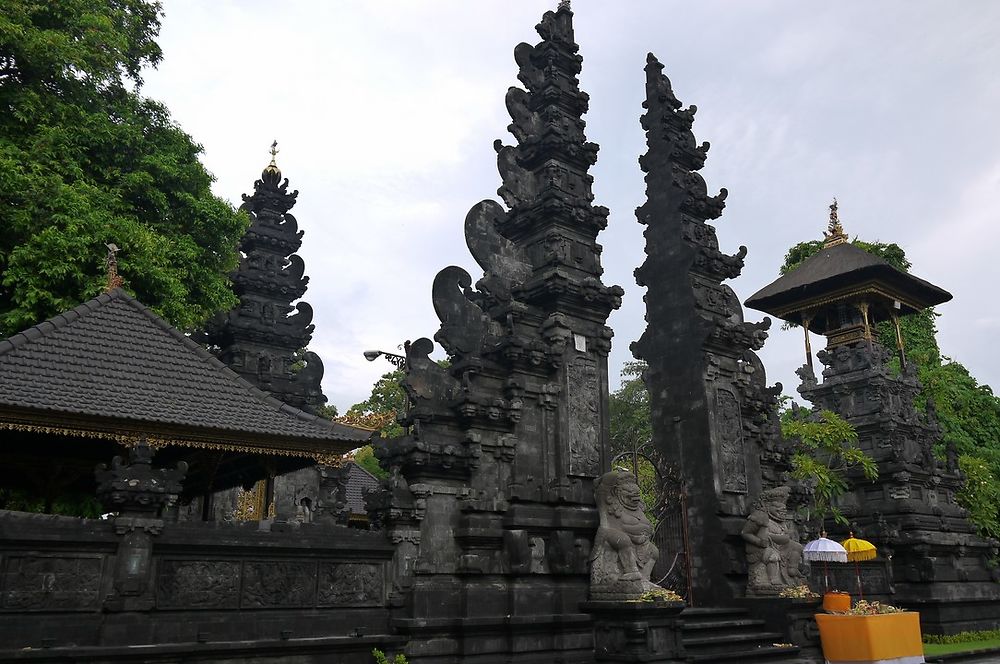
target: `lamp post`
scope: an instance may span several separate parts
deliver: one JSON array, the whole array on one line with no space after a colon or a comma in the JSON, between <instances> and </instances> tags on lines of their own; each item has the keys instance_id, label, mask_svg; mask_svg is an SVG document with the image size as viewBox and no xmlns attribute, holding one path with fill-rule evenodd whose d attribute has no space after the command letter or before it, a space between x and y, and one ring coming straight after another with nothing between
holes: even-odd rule
<instances>
[{"instance_id":1,"label":"lamp post","mask_svg":"<svg viewBox=\"0 0 1000 664\"><path fill-rule=\"evenodd\" d=\"M381 350L366 350L363 354L366 360L373 362L380 357L383 357L398 370L405 372L407 367L406 356ZM409 396L404 388L404 411L409 411ZM402 346L405 352L409 347L410 343L407 339ZM405 426L403 431L409 435L409 427Z\"/></svg>"},{"instance_id":2,"label":"lamp post","mask_svg":"<svg viewBox=\"0 0 1000 664\"><path fill-rule=\"evenodd\" d=\"M405 370L406 366L406 360L405 356L381 350L368 350L363 353L366 360L372 362L383 356L398 369Z\"/></svg>"}]
</instances>

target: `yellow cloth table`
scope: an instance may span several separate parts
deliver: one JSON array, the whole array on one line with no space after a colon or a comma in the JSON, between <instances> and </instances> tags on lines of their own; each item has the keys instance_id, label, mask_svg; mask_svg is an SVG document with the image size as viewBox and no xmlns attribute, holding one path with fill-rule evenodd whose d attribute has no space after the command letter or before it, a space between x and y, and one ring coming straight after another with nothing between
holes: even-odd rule
<instances>
[{"instance_id":1,"label":"yellow cloth table","mask_svg":"<svg viewBox=\"0 0 1000 664\"><path fill-rule=\"evenodd\" d=\"M824 656L828 664L918 664L924 662L919 620L919 614L915 612L863 616L816 614L815 618L819 628Z\"/></svg>"}]
</instances>

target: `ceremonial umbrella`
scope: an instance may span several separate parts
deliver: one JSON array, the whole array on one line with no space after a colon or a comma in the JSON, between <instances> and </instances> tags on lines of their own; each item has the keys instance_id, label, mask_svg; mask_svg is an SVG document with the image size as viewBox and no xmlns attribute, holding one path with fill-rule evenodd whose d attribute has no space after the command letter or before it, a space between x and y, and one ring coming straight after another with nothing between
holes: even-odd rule
<instances>
[{"instance_id":1,"label":"ceremonial umbrella","mask_svg":"<svg viewBox=\"0 0 1000 664\"><path fill-rule=\"evenodd\" d=\"M855 538L852 531L849 538L845 540L841 543L847 553L847 560L855 562L856 568L856 573L858 581L859 594L859 598L863 600L863 593L858 562L874 559L877 554L876 547L871 543L862 539Z\"/></svg>"},{"instance_id":2,"label":"ceremonial umbrella","mask_svg":"<svg viewBox=\"0 0 1000 664\"><path fill-rule=\"evenodd\" d=\"M819 539L808 542L803 549L803 557L809 562L822 561L824 565L825 588L829 591L828 562L835 562L846 563L848 559L847 556L847 551L843 546L832 540L826 538L826 532L824 531Z\"/></svg>"}]
</instances>

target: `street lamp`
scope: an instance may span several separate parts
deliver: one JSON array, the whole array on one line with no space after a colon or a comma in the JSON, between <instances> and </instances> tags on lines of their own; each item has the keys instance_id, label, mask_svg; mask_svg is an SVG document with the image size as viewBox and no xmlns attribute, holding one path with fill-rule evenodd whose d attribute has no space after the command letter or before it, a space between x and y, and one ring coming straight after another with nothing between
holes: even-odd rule
<instances>
[{"instance_id":1,"label":"street lamp","mask_svg":"<svg viewBox=\"0 0 1000 664\"><path fill-rule=\"evenodd\" d=\"M381 350L366 350L363 354L366 360L372 362L380 357L384 356L386 360L400 370L405 369L406 361L405 356Z\"/></svg>"}]
</instances>

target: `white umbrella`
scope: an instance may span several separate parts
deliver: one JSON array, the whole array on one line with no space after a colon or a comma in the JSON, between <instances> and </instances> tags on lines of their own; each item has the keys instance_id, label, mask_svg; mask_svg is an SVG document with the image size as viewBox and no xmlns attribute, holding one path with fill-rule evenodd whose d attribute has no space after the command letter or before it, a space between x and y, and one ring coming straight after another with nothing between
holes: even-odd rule
<instances>
[{"instance_id":1,"label":"white umbrella","mask_svg":"<svg viewBox=\"0 0 1000 664\"><path fill-rule=\"evenodd\" d=\"M803 557L808 561L822 561L824 565L825 588L829 591L829 582L827 564L829 562L839 562L844 563L848 562L846 549L840 544L825 537L826 533L822 531L820 539L811 541L804 546L803 551Z\"/></svg>"}]
</instances>

